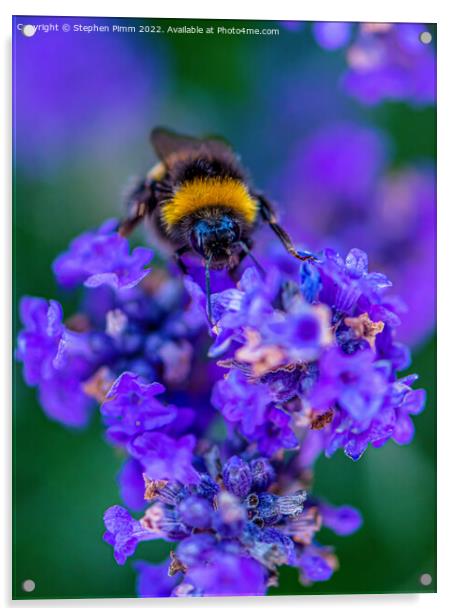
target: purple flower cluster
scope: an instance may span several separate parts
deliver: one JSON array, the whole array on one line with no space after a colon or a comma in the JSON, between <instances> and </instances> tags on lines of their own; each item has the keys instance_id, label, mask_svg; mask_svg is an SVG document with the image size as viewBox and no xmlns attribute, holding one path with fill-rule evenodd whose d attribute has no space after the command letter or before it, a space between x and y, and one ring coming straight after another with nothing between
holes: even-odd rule
<instances>
[{"instance_id":1,"label":"purple flower cluster","mask_svg":"<svg viewBox=\"0 0 456 616\"><path fill-rule=\"evenodd\" d=\"M121 451L125 459L117 480L123 505L110 506L105 513L105 541L113 547L116 563L124 564L142 542L159 539L172 543L169 560L159 565L136 561L139 596L257 595L277 583L277 568L284 564L296 567L303 585L329 580L339 564L332 548L318 543L317 534L322 525L343 536L358 530L362 516L348 504L337 508L313 495L310 468L320 452L329 456L339 448L355 460L371 445L377 448L390 439L405 445L413 436L412 416L424 409L424 391L411 388L416 375L398 378L397 372L408 367L409 352L396 338L401 303L390 294L390 281L382 274L369 271L366 253L353 248L344 259L328 249L302 265L298 275L288 275L271 260L265 274L246 267L238 283L223 283L211 297L213 322L207 321L205 296L199 284L189 277L182 280L156 265L145 271L152 254L144 247L129 251L128 242L116 235L114 222L108 221L96 231L83 234L54 262L54 273L62 287L82 286L84 292L80 311L65 321L60 303L37 298L24 298L20 307L24 329L19 333L17 357L23 364L26 383L38 388L41 403L48 416L70 427L83 427L97 401L107 442ZM142 512L138 520L130 511Z\"/></svg>"},{"instance_id":2,"label":"purple flower cluster","mask_svg":"<svg viewBox=\"0 0 456 616\"><path fill-rule=\"evenodd\" d=\"M408 442L414 433L410 416L424 409L424 392L410 390L414 376L398 379L397 371L405 369L409 363L408 349L396 340L396 329L400 322L396 301L387 294L391 283L383 274L368 272L367 254L354 248L344 259L331 250L324 251L318 261L302 265L300 286L288 282L274 285L271 280L263 281L255 270L246 270L234 302L231 288L214 296L215 314L221 313L215 327L217 335L215 350L224 354L219 364L230 369L214 387L212 402L229 424L251 442L255 442L261 454L270 455L281 449L298 448L306 433L316 425L321 429L321 447L329 456L341 447L352 459L358 459L370 443L379 448L391 438L400 443ZM216 345L221 337L225 345Z\"/></svg>"},{"instance_id":3,"label":"purple flower cluster","mask_svg":"<svg viewBox=\"0 0 456 616\"><path fill-rule=\"evenodd\" d=\"M83 284L87 288L81 311L63 322L63 310L59 302L29 297L21 299L20 314L24 328L18 339L17 357L24 363L24 376L28 385L38 386L42 407L51 418L73 427L82 427L88 422L93 400L101 402L115 379L128 370L151 382L158 377L175 388L185 385L189 375L193 351L191 342L199 335L202 323L189 318L184 310L185 294L177 280L167 278L162 271L152 272L143 268L152 258L152 250L139 247L129 253L127 240L115 232L116 221L106 221L98 231L85 233L73 241L69 250L56 259L53 268L58 282L65 288Z\"/></svg>"},{"instance_id":4,"label":"purple flower cluster","mask_svg":"<svg viewBox=\"0 0 456 616\"><path fill-rule=\"evenodd\" d=\"M277 584L277 568L285 563L297 567L303 584L328 580L337 566L337 560L331 548L319 545L314 538L322 524L343 536L356 531L362 522L356 509L346 506L338 508L312 500L303 489L282 495L277 494L274 487L282 478L283 469L279 463L273 465L269 459L254 455L232 456L222 465L218 449L213 446L198 458L198 481L191 485L165 480L151 480L145 474L145 496L150 502L141 520L136 520L122 506L113 506L105 512L106 531L104 539L113 546L115 559L121 565L133 554L139 542L157 539L178 543L165 567L140 562L138 587L140 596L263 595L269 586Z\"/></svg>"}]
</instances>

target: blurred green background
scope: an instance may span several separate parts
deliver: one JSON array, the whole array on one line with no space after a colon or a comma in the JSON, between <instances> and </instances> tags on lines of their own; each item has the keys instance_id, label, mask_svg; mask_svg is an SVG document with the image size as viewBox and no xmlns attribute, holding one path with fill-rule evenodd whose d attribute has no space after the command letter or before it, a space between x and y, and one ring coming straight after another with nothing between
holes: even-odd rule
<instances>
[{"instance_id":1,"label":"blurred green background","mask_svg":"<svg viewBox=\"0 0 456 616\"><path fill-rule=\"evenodd\" d=\"M48 96L52 85L47 83L42 97L36 85L37 107L26 101L26 91L16 89L15 112L14 245L14 304L25 294L60 298L68 315L76 307L76 298L58 292L49 265L75 235L121 211L121 196L130 176L144 172L153 160L146 140L151 127L161 123L192 134L208 132L223 134L237 146L258 184L266 189L283 153L318 124L341 117L366 122L387 130L394 145L394 166L422 157L435 158L435 109L415 109L405 104L387 103L369 109L339 93L330 109L324 104L345 65L342 52L326 53L315 45L307 26L297 33L281 27L280 37L226 37L169 35L162 37L121 34L105 39L83 57L86 39L72 35L65 43L72 59L80 53L78 69L88 80L64 85L76 99L74 115L71 101ZM122 461L104 441L98 415L94 417L88 430L74 433L47 419L41 411L34 391L23 384L20 365L14 364L14 548L13 597L20 598L121 597L135 596L132 566L118 567L112 556L112 548L102 542L104 510L119 501L115 479ZM427 411L415 418L416 436L412 444L403 448L391 443L381 450L370 449L356 464L339 453L333 458L318 460L314 492L337 504L352 504L361 510L365 525L352 537L338 537L325 529L318 538L335 547L341 566L330 582L302 588L293 570L282 569L279 588L270 594L428 592L436 589L436 339L432 333L414 349L411 371L420 374L419 385L428 391ZM126 65L109 79L120 80L113 92L88 91L91 60L112 66L121 57ZM302 120L291 128L280 112L283 80L295 81L297 97L302 95ZM36 62L60 62L54 47L50 61L32 49L17 49L15 40L15 79L37 72ZM147 542L139 546L136 557L158 562L166 556L169 545ZM34 579L37 589L30 595L20 587L25 579ZM432 575L432 583L425 588L419 581L423 573ZM307 81L313 73L319 76L321 91ZM168 24L166 20L143 20L142 24ZM57 41L49 34L42 46ZM54 74L65 71L62 59ZM48 139L42 140L48 122ZM15 336L21 326L15 321Z\"/></svg>"}]
</instances>

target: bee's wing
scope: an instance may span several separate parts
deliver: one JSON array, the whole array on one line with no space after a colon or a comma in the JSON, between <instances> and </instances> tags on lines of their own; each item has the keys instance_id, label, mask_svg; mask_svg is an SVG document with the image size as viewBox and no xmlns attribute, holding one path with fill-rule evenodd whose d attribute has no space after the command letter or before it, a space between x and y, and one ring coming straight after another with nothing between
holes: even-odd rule
<instances>
[{"instance_id":1,"label":"bee's wing","mask_svg":"<svg viewBox=\"0 0 456 616\"><path fill-rule=\"evenodd\" d=\"M185 151L198 149L204 144L209 147L214 146L218 148L223 148L232 153L231 147L223 139L216 137L209 137L204 139L200 139L189 136L179 134L164 128L158 127L152 130L150 138L153 147L160 160L165 161L170 155Z\"/></svg>"}]
</instances>

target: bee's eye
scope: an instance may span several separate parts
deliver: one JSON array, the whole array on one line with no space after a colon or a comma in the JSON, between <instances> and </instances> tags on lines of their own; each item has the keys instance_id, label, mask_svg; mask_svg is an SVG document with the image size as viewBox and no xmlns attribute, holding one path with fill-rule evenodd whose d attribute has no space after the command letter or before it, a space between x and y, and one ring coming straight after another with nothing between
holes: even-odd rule
<instances>
[{"instance_id":1,"label":"bee's eye","mask_svg":"<svg viewBox=\"0 0 456 616\"><path fill-rule=\"evenodd\" d=\"M218 228L218 232L219 236L229 243L234 243L240 239L240 228L237 222L231 218L226 217L221 220Z\"/></svg>"}]
</instances>

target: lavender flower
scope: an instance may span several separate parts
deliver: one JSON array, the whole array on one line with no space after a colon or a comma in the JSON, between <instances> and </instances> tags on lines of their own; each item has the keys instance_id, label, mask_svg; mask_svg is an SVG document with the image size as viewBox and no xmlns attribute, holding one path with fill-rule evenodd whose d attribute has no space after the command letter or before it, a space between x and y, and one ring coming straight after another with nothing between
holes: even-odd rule
<instances>
[{"instance_id":1,"label":"lavender flower","mask_svg":"<svg viewBox=\"0 0 456 616\"><path fill-rule=\"evenodd\" d=\"M171 596L173 590L177 583L176 576L172 577L168 575L169 566L169 562L156 565L143 561L135 561L134 567L138 575L137 580L137 593L139 597L167 597Z\"/></svg>"},{"instance_id":2,"label":"lavender flower","mask_svg":"<svg viewBox=\"0 0 456 616\"><path fill-rule=\"evenodd\" d=\"M301 582L305 585L314 582L322 582L330 579L335 568L334 558L330 550L325 550L313 547L305 550L299 562L299 567L301 571Z\"/></svg>"},{"instance_id":3,"label":"lavender flower","mask_svg":"<svg viewBox=\"0 0 456 616\"><path fill-rule=\"evenodd\" d=\"M268 585L275 583L277 568L280 564L300 565L307 573L308 579L312 581L327 579L335 567L336 559L327 557L328 550L312 542L322 522L318 504L308 504L306 492L302 490L280 496L268 490L275 476L270 463L263 458L255 457L249 460L246 454L232 456L222 464L217 450L210 449L203 456L199 480L191 486L171 481L146 479L145 492L151 503L140 522L135 521L120 507L111 507L104 518L108 531L104 539L115 547L115 559L122 561L132 555L138 541L161 538L179 541L176 551L171 553L168 574L179 576L170 593L177 596L264 594ZM327 525L340 534L348 534L359 528L360 518L356 511L347 507L338 509L324 503ZM169 593L171 588L161 582L162 569L154 568L150 570L141 563L140 585L144 588L146 573L158 578L156 593L160 594L162 587ZM154 589L148 586L141 594L153 597Z\"/></svg>"},{"instance_id":4,"label":"lavender flower","mask_svg":"<svg viewBox=\"0 0 456 616\"><path fill-rule=\"evenodd\" d=\"M177 439L160 432L147 431L133 438L128 447L128 451L132 456L140 461L149 477L156 479L166 479L179 481L190 484L198 480L198 474L192 466L192 455L197 439L192 435L187 435Z\"/></svg>"},{"instance_id":5,"label":"lavender flower","mask_svg":"<svg viewBox=\"0 0 456 616\"><path fill-rule=\"evenodd\" d=\"M113 506L106 511L104 517L104 521L106 528L103 538L105 541L114 547L114 557L119 565L125 564L127 558L133 554L139 542L152 539L151 533L136 520L131 517L127 510L119 506Z\"/></svg>"},{"instance_id":6,"label":"lavender flower","mask_svg":"<svg viewBox=\"0 0 456 616\"><path fill-rule=\"evenodd\" d=\"M80 385L90 374L93 368L86 336L68 330L63 323L63 310L58 302L35 298L26 297L21 301L20 312L25 329L19 333L16 357L24 363L24 377L28 385L38 386L40 394L40 402L48 416L69 426L77 428L82 427L88 422L91 402Z\"/></svg>"},{"instance_id":7,"label":"lavender flower","mask_svg":"<svg viewBox=\"0 0 456 616\"><path fill-rule=\"evenodd\" d=\"M264 595L266 587L264 571L260 564L251 558L235 554L221 552L216 559L211 567L202 565L192 568L188 575L188 582L201 593L206 596L221 596Z\"/></svg>"},{"instance_id":8,"label":"lavender flower","mask_svg":"<svg viewBox=\"0 0 456 616\"><path fill-rule=\"evenodd\" d=\"M24 377L28 385L38 385L40 381L53 375L65 329L62 320L62 307L55 301L48 302L39 298L24 297L20 305L20 315L26 329L19 334L18 341L17 357L24 362Z\"/></svg>"},{"instance_id":9,"label":"lavender flower","mask_svg":"<svg viewBox=\"0 0 456 616\"><path fill-rule=\"evenodd\" d=\"M122 500L128 508L134 511L140 511L144 509L147 503L144 498L144 481L143 476L144 470L141 464L135 458L128 458L124 463L118 476L119 492Z\"/></svg>"},{"instance_id":10,"label":"lavender flower","mask_svg":"<svg viewBox=\"0 0 456 616\"><path fill-rule=\"evenodd\" d=\"M322 524L332 530L337 534L343 536L352 534L358 530L362 523L362 519L359 511L350 506L345 506L335 507L329 504L323 503L319 503L319 511L322 516Z\"/></svg>"},{"instance_id":11,"label":"lavender flower","mask_svg":"<svg viewBox=\"0 0 456 616\"><path fill-rule=\"evenodd\" d=\"M80 312L64 322L61 304L38 298L24 298L20 311L25 328L19 333L17 356L23 363L26 382L38 388L43 407L50 416L69 426L81 426L87 421L89 408L99 404L107 442L121 450L124 460L118 477L121 499L130 509L141 512L139 520L120 504L106 510L104 541L113 547L115 561L122 565L135 554L138 543L160 539L176 544L165 563L154 565L141 561L136 564L139 596L199 596L262 594L277 581L278 566L296 566L303 585L329 580L339 565L332 548L320 545L315 538L322 524L341 536L353 533L361 526L361 515L348 504L337 508L313 496L308 471L322 452L329 456L341 448L351 459L358 459L370 444L379 448L390 439L405 445L413 438L412 416L424 410L425 392L412 388L416 375L396 377L409 361L408 351L396 338L401 304L390 294L391 283L385 275L369 270L366 252L353 248L345 258L328 248L303 265L294 278L272 263L265 277L252 267L245 270L238 284L226 283L211 299L215 324L207 320L204 292L190 276L182 282L159 269L144 273L142 259L129 254L127 245L113 253L120 244L110 220L97 231L81 235L55 263L56 278L64 286L82 285L85 291Z\"/></svg>"},{"instance_id":12,"label":"lavender flower","mask_svg":"<svg viewBox=\"0 0 456 616\"><path fill-rule=\"evenodd\" d=\"M86 287L97 287L103 284L108 285L115 289L127 289L137 285L147 274L149 270L143 268L152 258L152 250L142 247L136 247L129 256L128 240L120 236L116 231L117 220L110 220L105 223L95 232L86 232L71 242L69 251L58 257L54 263L53 267L58 283L65 287L73 287L84 282Z\"/></svg>"},{"instance_id":13,"label":"lavender flower","mask_svg":"<svg viewBox=\"0 0 456 616\"><path fill-rule=\"evenodd\" d=\"M186 318L185 306L188 301L177 280L165 279L161 273L147 273L133 255L128 255L128 244L114 232L115 221L106 221L97 232L88 232L75 240L69 251L56 260L54 267L58 280L65 286L85 283L86 291L81 312L64 321L63 310L59 303L38 298L23 298L19 312L24 326L18 337L17 357L24 364L24 376L28 384L38 388L42 407L51 418L73 427L82 427L87 423L94 400L101 404L118 376L130 372L132 388L137 382L137 391L141 390L139 383L141 378L150 383L159 378L174 390L187 381L190 372L193 348L191 343L200 333L203 324ZM105 407L109 438L124 440L133 433L136 419L128 408L124 408L125 414L121 422L122 409L117 409L117 419L113 418L114 408L116 403L112 402ZM174 418L179 424L169 428L181 432L185 425L192 422L193 410L182 408L178 419L171 405L161 410L161 420L154 419L156 424L171 423ZM123 251L112 251L110 241L122 243ZM102 286L92 287L94 279ZM133 281L141 286L130 288ZM147 249L140 249L147 252L149 260L151 252ZM125 376L122 384L128 389ZM147 426L153 425L149 416Z\"/></svg>"},{"instance_id":14,"label":"lavender flower","mask_svg":"<svg viewBox=\"0 0 456 616\"><path fill-rule=\"evenodd\" d=\"M401 426L409 434L410 418L401 409L403 401L393 403L389 391L399 385L395 378L395 370L404 368L407 356L394 339L394 330L400 323L394 304L386 296L391 283L385 275L368 270L367 254L355 248L343 259L334 251L326 250L315 264L303 264L301 274L302 294L297 288L283 287L274 302L282 307L273 309L273 298L268 296L270 322L241 320L239 307L247 294L241 290L240 301L234 313L237 330L231 330L232 339L237 345L234 356L222 359L221 364L230 368L227 377L219 381L214 388L212 402L230 423L256 444L262 454L271 455L280 449L295 449L306 435L301 433L304 426L325 430L319 446L330 456L340 447L353 459L359 458L370 443L381 446L397 431L400 442ZM315 319L314 331L322 331L315 339L312 355L288 352L282 348L285 339L289 349L307 348L308 328L293 327L295 312L307 314L320 310L325 306L324 321ZM260 305L267 305L261 284L249 291L249 303L254 306L256 296ZM229 303L216 324L217 331L223 328L227 318L233 323L233 305ZM283 336L270 336L276 322ZM422 411L423 395L417 395L421 403L413 412Z\"/></svg>"},{"instance_id":15,"label":"lavender flower","mask_svg":"<svg viewBox=\"0 0 456 616\"><path fill-rule=\"evenodd\" d=\"M153 430L170 423L176 417L176 411L173 407L165 406L156 400L156 396L163 393L165 389L160 383L145 384L136 374L129 372L125 372L116 380L107 394L106 399L100 409L108 428L106 433L108 438L115 444L123 444L138 434L148 430Z\"/></svg>"}]
</instances>

